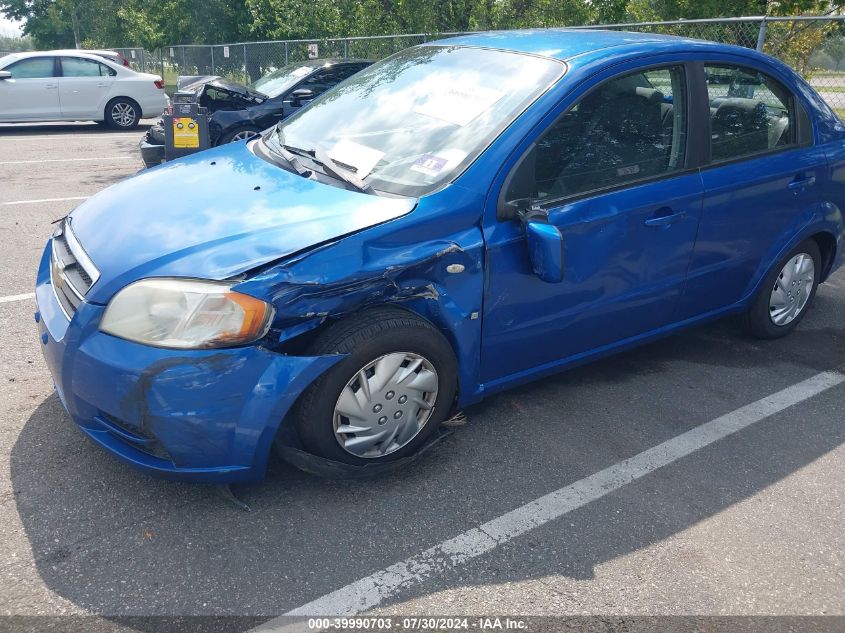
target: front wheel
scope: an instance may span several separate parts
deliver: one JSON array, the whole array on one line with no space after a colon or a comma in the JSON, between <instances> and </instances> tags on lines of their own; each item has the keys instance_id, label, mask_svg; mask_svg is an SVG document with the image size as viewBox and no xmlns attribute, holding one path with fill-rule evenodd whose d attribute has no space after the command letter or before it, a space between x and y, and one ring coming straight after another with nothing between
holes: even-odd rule
<instances>
[{"instance_id":1,"label":"front wheel","mask_svg":"<svg viewBox=\"0 0 845 633\"><path fill-rule=\"evenodd\" d=\"M220 144L226 144L226 143L252 139L260 134L261 130L256 127L248 126L250 127L242 127L227 133L221 139Z\"/></svg>"},{"instance_id":2,"label":"front wheel","mask_svg":"<svg viewBox=\"0 0 845 633\"><path fill-rule=\"evenodd\" d=\"M759 338L770 339L782 337L791 332L804 316L812 302L819 284L821 265L821 254L816 242L811 239L800 244L775 265L765 279L755 299L745 316L745 325L750 334Z\"/></svg>"},{"instance_id":3,"label":"front wheel","mask_svg":"<svg viewBox=\"0 0 845 633\"><path fill-rule=\"evenodd\" d=\"M105 124L112 129L127 130L134 129L139 123L141 114L139 106L132 100L127 98L119 97L112 100L106 105L105 112Z\"/></svg>"},{"instance_id":4,"label":"front wheel","mask_svg":"<svg viewBox=\"0 0 845 633\"><path fill-rule=\"evenodd\" d=\"M410 312L393 308L380 308L356 315L329 328L315 340L308 355L347 354L345 358L306 390L295 411L295 423L303 444L308 451L328 459L359 465L392 461L412 454L422 447L450 411L455 397L457 382L456 364L451 347L443 335L431 324Z\"/></svg>"}]
</instances>

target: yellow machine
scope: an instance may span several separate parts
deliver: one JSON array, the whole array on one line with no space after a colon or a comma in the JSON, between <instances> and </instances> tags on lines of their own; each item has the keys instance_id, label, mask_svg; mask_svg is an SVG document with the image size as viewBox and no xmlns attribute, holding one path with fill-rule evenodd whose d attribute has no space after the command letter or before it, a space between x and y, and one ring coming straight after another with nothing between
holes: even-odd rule
<instances>
[{"instance_id":1,"label":"yellow machine","mask_svg":"<svg viewBox=\"0 0 845 633\"><path fill-rule=\"evenodd\" d=\"M165 160L170 160L196 152L209 147L208 120L207 110L199 105L196 101L196 95L192 92L177 92L173 98L172 112L164 114L165 142Z\"/></svg>"}]
</instances>

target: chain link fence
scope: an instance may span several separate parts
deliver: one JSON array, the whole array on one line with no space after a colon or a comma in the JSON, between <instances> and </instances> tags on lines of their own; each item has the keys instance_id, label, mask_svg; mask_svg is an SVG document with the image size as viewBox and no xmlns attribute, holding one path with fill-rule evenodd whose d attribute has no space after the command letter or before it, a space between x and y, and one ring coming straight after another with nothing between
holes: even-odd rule
<instances>
[{"instance_id":1,"label":"chain link fence","mask_svg":"<svg viewBox=\"0 0 845 633\"><path fill-rule=\"evenodd\" d=\"M756 49L780 59L802 74L841 117L845 119L845 16L827 15L821 16L767 17L749 17L608 25L600 27L585 27L658 33L714 41Z\"/></svg>"},{"instance_id":2,"label":"chain link fence","mask_svg":"<svg viewBox=\"0 0 845 633\"><path fill-rule=\"evenodd\" d=\"M458 33L442 33L437 35L423 34L389 35L383 36L252 42L215 45L181 45L167 46L152 52L137 48L122 48L114 49L126 58L134 68L143 72L154 72L161 75L171 89L175 86L177 76L184 75L219 75L243 83L251 83L264 75L288 64L315 58L348 58L377 60L409 47L436 39L450 36Z\"/></svg>"},{"instance_id":3,"label":"chain link fence","mask_svg":"<svg viewBox=\"0 0 845 633\"><path fill-rule=\"evenodd\" d=\"M582 26L573 28L622 30L673 35L720 42L761 50L783 60L808 79L835 110L845 117L845 16L827 15L821 16L771 17L748 17ZM460 33L418 34L237 43L217 45L174 45L150 52L140 48L126 48L116 49L138 70L159 74L165 78L169 91L174 90L178 75L220 75L242 83L251 83L263 75L287 64L312 58L352 58L376 60L408 47Z\"/></svg>"}]
</instances>

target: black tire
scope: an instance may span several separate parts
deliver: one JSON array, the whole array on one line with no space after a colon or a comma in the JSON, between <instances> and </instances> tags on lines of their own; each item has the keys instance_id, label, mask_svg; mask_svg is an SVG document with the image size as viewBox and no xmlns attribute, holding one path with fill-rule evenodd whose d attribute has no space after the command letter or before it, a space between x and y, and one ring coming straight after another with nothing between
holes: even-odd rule
<instances>
[{"instance_id":1,"label":"black tire","mask_svg":"<svg viewBox=\"0 0 845 633\"><path fill-rule=\"evenodd\" d=\"M227 133L222 136L219 144L225 144L231 142L236 139L234 138L240 134L252 132L256 135L260 134L261 130L257 127L253 126L241 126Z\"/></svg>"},{"instance_id":2,"label":"black tire","mask_svg":"<svg viewBox=\"0 0 845 633\"><path fill-rule=\"evenodd\" d=\"M348 354L348 356L316 381L303 393L294 409L294 423L305 449L312 453L328 459L358 465L389 462L414 454L437 429L452 408L457 388L457 366L452 349L445 337L430 323L411 312L390 307L367 310L330 326L314 340L307 355ZM433 366L438 376L438 392L429 418L409 443L391 453L377 457L360 457L345 450L336 438L334 428L334 408L342 391L353 377L369 363L383 356L395 352L407 352L424 356Z\"/></svg>"},{"instance_id":3,"label":"black tire","mask_svg":"<svg viewBox=\"0 0 845 633\"><path fill-rule=\"evenodd\" d=\"M822 262L820 250L815 240L808 239L797 246L779 261L775 265L766 276L754 300L748 310L743 316L743 325L747 332L755 337L763 339L773 339L785 336L794 330L807 313L815 296L819 284ZM770 310L770 298L783 269L792 258L802 253L807 254L812 258L814 265L813 285L805 305L791 321L782 325L778 325L773 321Z\"/></svg>"},{"instance_id":4,"label":"black tire","mask_svg":"<svg viewBox=\"0 0 845 633\"><path fill-rule=\"evenodd\" d=\"M109 128L117 130L130 130L137 127L141 116L141 110L138 104L132 99L125 97L118 97L109 101L104 110L104 119L105 123ZM118 112L118 108L128 116L121 118L121 112Z\"/></svg>"}]
</instances>

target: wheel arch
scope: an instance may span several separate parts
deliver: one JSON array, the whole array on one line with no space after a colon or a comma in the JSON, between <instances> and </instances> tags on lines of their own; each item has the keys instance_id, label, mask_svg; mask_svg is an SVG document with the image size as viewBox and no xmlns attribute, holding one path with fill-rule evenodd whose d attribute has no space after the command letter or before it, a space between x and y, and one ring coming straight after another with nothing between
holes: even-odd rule
<instances>
[{"instance_id":1,"label":"wheel arch","mask_svg":"<svg viewBox=\"0 0 845 633\"><path fill-rule=\"evenodd\" d=\"M351 311L324 319L314 328L290 340L284 346L285 350L297 354L306 355L312 341L329 329L343 322L374 311L387 309L401 313L410 314L425 321L443 335L449 345L458 368L458 381L456 399L460 399L463 385L461 366L461 358L462 346L452 326L451 320L448 315L430 305L414 301L384 301L376 303L365 304Z\"/></svg>"},{"instance_id":2,"label":"wheel arch","mask_svg":"<svg viewBox=\"0 0 845 633\"><path fill-rule=\"evenodd\" d=\"M819 248L822 256L820 283L824 281L832 271L837 261L837 235L842 230L839 217L830 218L809 212L796 218L790 228L782 233L781 238L772 245L758 263L757 269L739 301L733 306L734 310L743 308L755 297L768 273L788 252L807 240L813 240Z\"/></svg>"},{"instance_id":3,"label":"wheel arch","mask_svg":"<svg viewBox=\"0 0 845 633\"><path fill-rule=\"evenodd\" d=\"M242 131L248 130L254 130L257 134L261 134L261 128L249 121L243 121L231 126L220 134L218 138L218 144L223 144L228 142L232 142L232 140L226 141L222 140L231 137Z\"/></svg>"},{"instance_id":4,"label":"wheel arch","mask_svg":"<svg viewBox=\"0 0 845 633\"><path fill-rule=\"evenodd\" d=\"M814 240L818 246L822 257L822 266L820 276L820 283L825 281L832 271L837 252L837 242L833 233L829 231L819 231L809 237Z\"/></svg>"},{"instance_id":5,"label":"wheel arch","mask_svg":"<svg viewBox=\"0 0 845 633\"><path fill-rule=\"evenodd\" d=\"M447 419L458 409L462 384L460 357L458 355L458 343L454 334L450 329L438 323L439 319L405 302L393 302L387 301L364 305L352 311L330 318L326 318L316 327L288 342L292 347L288 351L298 356L312 356L309 350L315 340L329 330L353 319L358 319L370 313L388 310L397 316L410 315L421 320L443 335L452 354L457 372L456 392L447 415ZM266 460L269 456L271 443L275 442L302 450L302 440L292 418L309 389L313 385L336 364L332 363L321 371L309 376L306 381L301 383L297 389L297 394L271 433L272 439L267 445L266 451L262 451L262 460ZM325 356L321 358L342 358L346 355L333 356ZM261 462L263 468L266 461Z\"/></svg>"},{"instance_id":6,"label":"wheel arch","mask_svg":"<svg viewBox=\"0 0 845 633\"><path fill-rule=\"evenodd\" d=\"M129 96L117 95L118 96L111 97L106 103L103 109L103 116L105 121L108 121L108 111L114 102L120 100L125 100L130 102L137 108L139 116L139 121L143 116L143 111L140 105L136 100Z\"/></svg>"}]
</instances>

